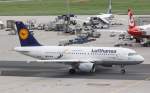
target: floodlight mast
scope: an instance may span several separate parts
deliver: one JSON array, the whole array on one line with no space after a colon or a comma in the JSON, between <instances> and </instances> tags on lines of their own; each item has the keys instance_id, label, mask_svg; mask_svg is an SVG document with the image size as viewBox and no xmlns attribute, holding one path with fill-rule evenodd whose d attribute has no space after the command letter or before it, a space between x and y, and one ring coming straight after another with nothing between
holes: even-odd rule
<instances>
[{"instance_id":1,"label":"floodlight mast","mask_svg":"<svg viewBox=\"0 0 150 93\"><path fill-rule=\"evenodd\" d=\"M68 32L69 28L70 16L70 0L66 0L67 12L67 25L65 26L67 26L65 30L68 30L65 32Z\"/></svg>"}]
</instances>

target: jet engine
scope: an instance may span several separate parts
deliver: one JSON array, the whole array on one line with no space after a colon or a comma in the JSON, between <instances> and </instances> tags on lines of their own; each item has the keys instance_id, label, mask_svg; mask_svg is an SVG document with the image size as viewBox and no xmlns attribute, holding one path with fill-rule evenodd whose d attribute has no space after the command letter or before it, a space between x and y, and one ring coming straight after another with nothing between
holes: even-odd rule
<instances>
[{"instance_id":1,"label":"jet engine","mask_svg":"<svg viewBox=\"0 0 150 93\"><path fill-rule=\"evenodd\" d=\"M85 72L95 72L95 67L94 63L80 63L78 67L80 71Z\"/></svg>"}]
</instances>

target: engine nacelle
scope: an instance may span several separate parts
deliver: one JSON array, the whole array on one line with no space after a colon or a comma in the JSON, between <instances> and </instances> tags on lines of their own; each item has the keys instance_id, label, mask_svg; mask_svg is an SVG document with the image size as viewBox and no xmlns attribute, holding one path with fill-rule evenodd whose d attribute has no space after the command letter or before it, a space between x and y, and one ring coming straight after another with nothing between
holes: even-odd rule
<instances>
[{"instance_id":1,"label":"engine nacelle","mask_svg":"<svg viewBox=\"0 0 150 93\"><path fill-rule=\"evenodd\" d=\"M95 67L94 63L80 63L78 67L80 71L85 72L95 72Z\"/></svg>"}]
</instances>

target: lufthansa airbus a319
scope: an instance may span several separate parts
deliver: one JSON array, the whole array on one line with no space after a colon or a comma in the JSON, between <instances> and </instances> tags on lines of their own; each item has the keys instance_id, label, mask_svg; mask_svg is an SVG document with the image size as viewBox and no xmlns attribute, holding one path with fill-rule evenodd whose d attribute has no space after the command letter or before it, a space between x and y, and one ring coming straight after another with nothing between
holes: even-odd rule
<instances>
[{"instance_id":1,"label":"lufthansa airbus a319","mask_svg":"<svg viewBox=\"0 0 150 93\"><path fill-rule=\"evenodd\" d=\"M118 47L89 47L71 46L45 46L40 44L34 37L23 23L24 22L17 21L16 24L17 29L20 42L21 46L19 47L15 47L14 50L25 55L36 58L38 59L33 62L52 62L63 63L69 65L70 65L69 73L71 73L72 74L78 72L76 71L89 72L95 72L96 66L96 65L100 65L106 67L110 67L114 65L119 65L121 68L121 72L124 73L126 72L124 67L128 65L136 65L142 63L144 60L144 58L135 51L131 49Z\"/></svg>"}]
</instances>

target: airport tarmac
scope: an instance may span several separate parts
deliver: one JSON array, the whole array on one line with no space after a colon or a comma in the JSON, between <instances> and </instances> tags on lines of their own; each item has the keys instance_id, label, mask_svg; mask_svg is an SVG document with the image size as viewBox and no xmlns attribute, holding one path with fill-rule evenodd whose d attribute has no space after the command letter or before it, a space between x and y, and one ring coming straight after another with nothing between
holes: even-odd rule
<instances>
[{"instance_id":1,"label":"airport tarmac","mask_svg":"<svg viewBox=\"0 0 150 93\"><path fill-rule=\"evenodd\" d=\"M9 32L4 31L0 31L0 67L1 72L0 81L0 92L3 93L36 93L50 93L48 92L55 93L89 93L93 92L94 93L101 93L99 92L107 93L149 93L150 81L150 59L149 55L150 53L150 49L148 48L141 47L137 46L133 47L128 47L135 50L145 58L145 60L143 64L132 66L126 66L127 72L125 75L120 74L120 67L118 66L111 68L98 67L96 72L91 74L92 73L78 73L74 75L72 75L68 74L68 66L64 65L65 64L39 63L26 63L25 61L31 60L35 60L34 58L28 57L20 54L12 50L15 46L19 46L19 41L17 36L15 35L8 35ZM71 35L67 35L60 33L56 32L34 31L35 38L36 37L39 41L39 42L45 45L58 45L58 41L65 38L72 38L76 36ZM100 38L93 42L86 43L82 45L78 45L81 46L114 46L118 39L116 35L116 37L109 37L111 33L107 32L101 32L102 36ZM43 22L48 22L46 19L50 17L10 17L12 16L4 17L5 16L1 17L3 20L7 20L8 18L13 19L26 20L31 19L29 18L34 19L34 18L38 20L39 23L40 19ZM128 25L125 25L121 26L114 26L110 28L113 29L126 30L127 26ZM118 19L125 21L121 21L125 24L127 24L127 16L122 16ZM80 16L80 18L85 18L84 16Z\"/></svg>"}]
</instances>

